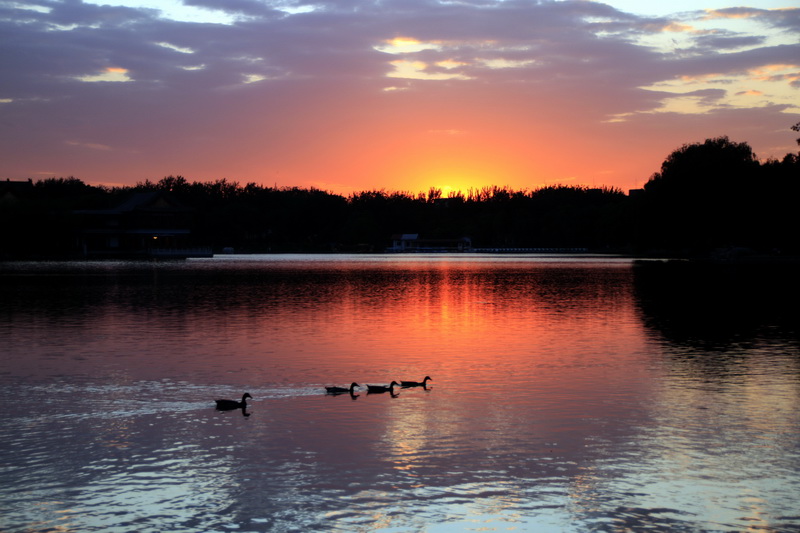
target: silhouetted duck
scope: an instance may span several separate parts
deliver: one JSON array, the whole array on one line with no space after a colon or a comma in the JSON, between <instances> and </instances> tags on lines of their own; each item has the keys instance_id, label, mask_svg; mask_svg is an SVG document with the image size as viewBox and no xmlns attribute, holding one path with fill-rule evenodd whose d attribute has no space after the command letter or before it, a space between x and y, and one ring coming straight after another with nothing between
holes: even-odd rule
<instances>
[{"instance_id":1,"label":"silhouetted duck","mask_svg":"<svg viewBox=\"0 0 800 533\"><path fill-rule=\"evenodd\" d=\"M401 386L405 388L412 387L416 387L420 386L425 387L427 386L427 381L432 380L432 378L428 376L426 376L421 382L411 381L402 381L400 382Z\"/></svg>"},{"instance_id":2,"label":"silhouetted duck","mask_svg":"<svg viewBox=\"0 0 800 533\"><path fill-rule=\"evenodd\" d=\"M246 398L253 398L249 393L245 393L242 397L241 401L232 400L226 399L219 399L215 400L217 409L222 410L244 409L247 407Z\"/></svg>"},{"instance_id":3,"label":"silhouetted duck","mask_svg":"<svg viewBox=\"0 0 800 533\"><path fill-rule=\"evenodd\" d=\"M392 381L390 385L386 386L387 385L367 385L368 393L382 393L389 392L393 394L393 387L399 385L396 381Z\"/></svg>"},{"instance_id":4,"label":"silhouetted duck","mask_svg":"<svg viewBox=\"0 0 800 533\"><path fill-rule=\"evenodd\" d=\"M359 386L356 382L352 382L349 388L334 386L329 387L325 387L327 394L339 394L348 393L353 394L354 389Z\"/></svg>"}]
</instances>

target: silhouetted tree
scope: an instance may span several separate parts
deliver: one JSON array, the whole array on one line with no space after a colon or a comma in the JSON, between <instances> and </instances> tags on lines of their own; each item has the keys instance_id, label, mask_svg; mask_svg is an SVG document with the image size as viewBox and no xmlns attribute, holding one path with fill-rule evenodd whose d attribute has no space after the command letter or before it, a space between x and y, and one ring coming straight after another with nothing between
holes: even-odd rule
<instances>
[{"instance_id":1,"label":"silhouetted tree","mask_svg":"<svg viewBox=\"0 0 800 533\"><path fill-rule=\"evenodd\" d=\"M746 209L747 200L758 180L759 162L749 145L730 141L727 137L718 137L699 143L685 145L671 153L662 164L660 172L653 175L644 187L648 204L645 213L649 231L648 240L674 250L683 250L696 253L710 250L719 246L741 246L743 233L749 224L753 224L753 213Z\"/></svg>"},{"instance_id":2,"label":"silhouetted tree","mask_svg":"<svg viewBox=\"0 0 800 533\"><path fill-rule=\"evenodd\" d=\"M105 188L92 186L75 177L59 178L54 177L36 181L29 191L22 195L13 203L0 202L0 257L27 257L31 258L70 257L76 253L75 226L75 218L73 214L75 210L103 207L109 191Z\"/></svg>"}]
</instances>

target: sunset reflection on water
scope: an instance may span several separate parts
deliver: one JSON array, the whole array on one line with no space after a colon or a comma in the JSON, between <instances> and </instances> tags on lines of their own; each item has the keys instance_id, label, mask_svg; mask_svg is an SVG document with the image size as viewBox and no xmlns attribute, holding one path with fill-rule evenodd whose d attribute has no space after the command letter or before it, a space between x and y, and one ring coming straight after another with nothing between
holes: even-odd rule
<instances>
[{"instance_id":1,"label":"sunset reflection on water","mask_svg":"<svg viewBox=\"0 0 800 533\"><path fill-rule=\"evenodd\" d=\"M737 329L684 321L689 295L726 294L707 279L687 293L688 279L640 270L621 258L316 256L239 257L152 264L4 265L0 293L0 329L8 352L0 363L3 398L25 397L36 409L3 409L0 459L13 466L0 475L2 499L11 511L3 520L4 530L44 531L60 523L67 531L161 530L180 531L238 529L251 531L330 530L458 531L478 528L559 531L628 529L729 530L798 527L793 505L800 495L800 438L797 329L792 314L753 311L764 308L763 288L718 302L718 312L737 317ZM213 397L239 398L245 390L254 396L248 414L214 411ZM396 388L395 394L367 394L363 386L419 379L431 375L428 387ZM325 395L324 385L348 386L354 380L363 387L353 397Z\"/></svg>"}]
</instances>

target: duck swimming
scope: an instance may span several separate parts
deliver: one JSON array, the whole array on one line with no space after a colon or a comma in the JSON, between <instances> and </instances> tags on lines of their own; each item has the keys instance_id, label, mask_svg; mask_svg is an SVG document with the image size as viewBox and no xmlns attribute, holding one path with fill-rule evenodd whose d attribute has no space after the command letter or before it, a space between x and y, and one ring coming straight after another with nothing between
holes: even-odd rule
<instances>
[{"instance_id":1,"label":"duck swimming","mask_svg":"<svg viewBox=\"0 0 800 533\"><path fill-rule=\"evenodd\" d=\"M249 393L245 393L242 397L241 401L232 400L226 399L219 399L215 400L217 409L222 410L245 409L247 406L246 401L247 397L252 399L252 397Z\"/></svg>"},{"instance_id":2,"label":"duck swimming","mask_svg":"<svg viewBox=\"0 0 800 533\"><path fill-rule=\"evenodd\" d=\"M367 385L368 391L370 393L382 393L389 392L393 394L393 387L399 385L396 381L392 381L390 385L386 386L387 385Z\"/></svg>"},{"instance_id":3,"label":"duck swimming","mask_svg":"<svg viewBox=\"0 0 800 533\"><path fill-rule=\"evenodd\" d=\"M426 376L421 382L411 381L402 381L401 380L400 385L405 388L412 387L416 387L420 386L425 387L427 386L427 381L432 380L432 378L428 376Z\"/></svg>"},{"instance_id":4,"label":"duck swimming","mask_svg":"<svg viewBox=\"0 0 800 533\"><path fill-rule=\"evenodd\" d=\"M348 393L353 394L354 389L359 386L356 382L352 382L349 388L334 386L329 387L325 387L327 394L337 394Z\"/></svg>"}]
</instances>

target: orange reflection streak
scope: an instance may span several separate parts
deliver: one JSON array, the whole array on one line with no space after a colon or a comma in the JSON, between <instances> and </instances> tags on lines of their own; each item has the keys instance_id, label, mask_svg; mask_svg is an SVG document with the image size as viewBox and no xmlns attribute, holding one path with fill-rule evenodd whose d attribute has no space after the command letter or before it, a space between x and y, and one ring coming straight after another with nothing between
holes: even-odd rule
<instances>
[{"instance_id":1,"label":"orange reflection streak","mask_svg":"<svg viewBox=\"0 0 800 533\"><path fill-rule=\"evenodd\" d=\"M381 384L394 379L420 379L428 373L434 378L431 391L400 390L398 399L383 397L372 401L380 402L382 417L373 429L382 435L376 447L399 477L410 478L417 488L424 489L425 472L435 468L453 471L487 468L511 469L523 467L525 461L548 463L556 457L582 457L586 440L594 430L586 420L602 419L604 424L626 424L629 406L619 399L631 390L648 385L636 375L649 372L634 355L643 339L624 270L611 273L557 266L546 269L512 266L498 271L473 264L435 264L421 259L398 272L369 272L374 282L366 289L361 275L346 274L335 294L327 295L307 333L337 340L326 346L330 371L360 378ZM498 514L515 507L517 489L511 479L500 491L495 484L456 483L452 491L480 502L470 514ZM592 477L586 469L576 473L574 501L581 509L591 508L594 495ZM464 440L486 453L464 465ZM519 462L493 463L493 454L517 457ZM509 435L525 434L525 438L509 443ZM426 401L437 404L437 409L426 408ZM530 412L529 418L519 418L520 412Z\"/></svg>"},{"instance_id":2,"label":"orange reflection streak","mask_svg":"<svg viewBox=\"0 0 800 533\"><path fill-rule=\"evenodd\" d=\"M483 366L500 363L507 364L513 359L526 366L530 366L530 356L534 354L538 365L558 366L564 355L575 351L575 346L597 350L614 343L627 333L635 320L632 309L626 308L625 293L609 299L603 292L615 289L606 287L589 292L577 292L568 301L550 285L567 280L578 273L566 271L550 274L511 271L488 285L482 273L467 272L466 267L450 267L437 271L415 271L413 283L404 282L402 288L387 286L381 298L361 298L345 289L341 296L342 314L349 319L343 322L331 322L325 327L335 331L349 344L362 342L367 346L381 344L388 358L395 359L405 353L422 351L442 365L452 358L458 360L466 354L473 364L484 362ZM528 285L538 275L543 276L538 285ZM585 338L588 331L593 331L591 338ZM627 322L628 329L618 329ZM501 362L494 359L503 354ZM382 355L370 354L371 359ZM562 349L550 349L561 345Z\"/></svg>"}]
</instances>

